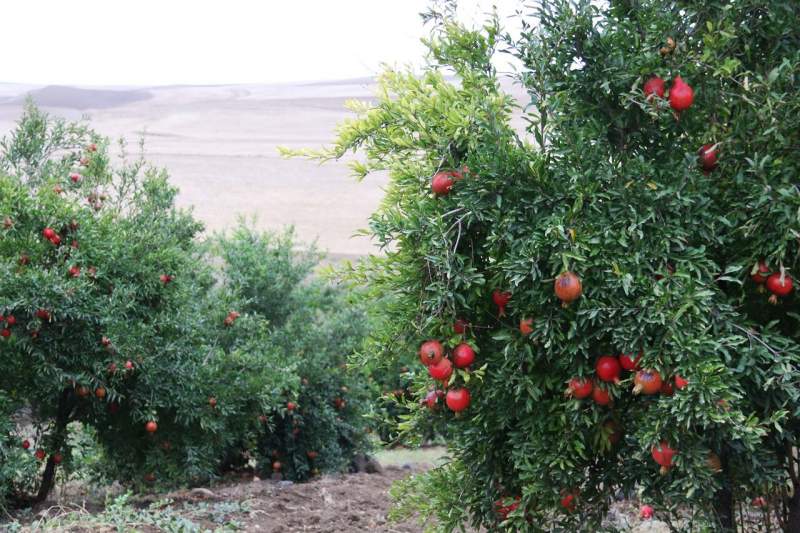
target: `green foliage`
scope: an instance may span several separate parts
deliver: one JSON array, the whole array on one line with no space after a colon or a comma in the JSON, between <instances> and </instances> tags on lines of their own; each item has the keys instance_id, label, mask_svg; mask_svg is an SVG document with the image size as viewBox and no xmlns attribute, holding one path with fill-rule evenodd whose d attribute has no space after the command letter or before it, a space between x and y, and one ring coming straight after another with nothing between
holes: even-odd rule
<instances>
[{"instance_id":1,"label":"green foliage","mask_svg":"<svg viewBox=\"0 0 800 533\"><path fill-rule=\"evenodd\" d=\"M456 371L448 385L469 387L473 404L461 415L417 408L403 429L417 433L432 417L443 430L456 463L412 483L428 497L419 507L449 531L465 521L493 530L501 521L494 502L519 495L523 501L504 525L517 530L596 530L610 526L602 522L616 491L639 496L675 525L686 514L722 529L733 527L733 505L763 494L787 531L800 526L798 463L791 450L798 442L798 299L792 294L771 307L749 277L757 262L764 259L776 273L797 270L800 192L796 186L800 58L797 2L751 0L740 2L593 2L560 0L538 3L523 14L521 37L502 36L495 19L479 32L464 29L445 16L434 17L430 66L421 74L385 72L375 106L353 105L359 117L342 125L332 149L308 154L325 159L357 151L363 159L352 166L357 177L385 169L392 175L383 204L370 220L370 232L386 251L350 271L351 278L389 303L377 311L368 368L385 368L413 362L416 349L427 338L439 338L451 349L463 339L452 331L458 317L472 323L464 338L477 349L476 371ZM641 352L643 367L688 378L690 386L672 395L631 395L632 374L611 387L612 408L564 397L565 384L574 376L592 376L599 355ZM500 45L523 64L518 79L530 95L527 136L511 127L512 101L501 92L490 62ZM678 116L665 99L645 99L641 85L654 73L671 82L679 73L695 90L694 106ZM563 309L553 292L554 277L569 269L583 280L583 298ZM431 177L439 170L461 169L469 167L446 197L430 194ZM673 468L662 477L650 451L662 439L678 450ZM718 142L721 153L718 169L703 173L696 160L699 147ZM417 362L413 390L417 402L435 385ZM513 293L506 317L499 316L491 296L494 289ZM576 494L576 513L565 512L559 501L566 493ZM523 337L517 328L522 318L533 317L533 334ZM712 451L720 457L723 471L715 476L707 461ZM620 427L623 437L612 445L608 423ZM418 498L406 490L403 506Z\"/></svg>"}]
</instances>

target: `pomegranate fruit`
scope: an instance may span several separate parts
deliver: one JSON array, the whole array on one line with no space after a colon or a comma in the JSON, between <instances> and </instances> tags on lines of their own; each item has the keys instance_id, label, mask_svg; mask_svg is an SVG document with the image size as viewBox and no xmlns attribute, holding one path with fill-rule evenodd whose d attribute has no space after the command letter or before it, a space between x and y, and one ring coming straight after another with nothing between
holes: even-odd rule
<instances>
[{"instance_id":1,"label":"pomegranate fruit","mask_svg":"<svg viewBox=\"0 0 800 533\"><path fill-rule=\"evenodd\" d=\"M295 403L290 401L291 402L287 402L286 407L288 411L292 411L296 408L296 404Z\"/></svg>"},{"instance_id":2,"label":"pomegranate fruit","mask_svg":"<svg viewBox=\"0 0 800 533\"><path fill-rule=\"evenodd\" d=\"M81 175L77 173L71 173L70 176L70 178L73 183L77 183L80 181L81 177Z\"/></svg>"},{"instance_id":3,"label":"pomegranate fruit","mask_svg":"<svg viewBox=\"0 0 800 533\"><path fill-rule=\"evenodd\" d=\"M280 472L282 468L282 465L280 461L276 461L272 463L272 468L274 472Z\"/></svg>"},{"instance_id":4,"label":"pomegranate fruit","mask_svg":"<svg viewBox=\"0 0 800 533\"><path fill-rule=\"evenodd\" d=\"M592 397L594 401L597 405L604 406L608 405L613 401L607 389L599 386L594 386L592 393Z\"/></svg>"},{"instance_id":5,"label":"pomegranate fruit","mask_svg":"<svg viewBox=\"0 0 800 533\"><path fill-rule=\"evenodd\" d=\"M501 317L505 316L505 307L510 301L512 296L510 292L506 292L495 289L492 294L492 299L495 304L498 308L498 316Z\"/></svg>"},{"instance_id":6,"label":"pomegranate fruit","mask_svg":"<svg viewBox=\"0 0 800 533\"><path fill-rule=\"evenodd\" d=\"M576 502L575 503L576 498L575 494L571 493L563 495L560 501L560 504L564 510L571 513L575 510Z\"/></svg>"},{"instance_id":7,"label":"pomegranate fruit","mask_svg":"<svg viewBox=\"0 0 800 533\"><path fill-rule=\"evenodd\" d=\"M53 463L57 465L61 463L63 461L63 457L62 454L58 453L55 453L52 457L53 461Z\"/></svg>"},{"instance_id":8,"label":"pomegranate fruit","mask_svg":"<svg viewBox=\"0 0 800 533\"><path fill-rule=\"evenodd\" d=\"M601 356L596 363L595 370L597 375L600 380L607 382L619 383L620 379L621 367L616 357L612 356Z\"/></svg>"},{"instance_id":9,"label":"pomegranate fruit","mask_svg":"<svg viewBox=\"0 0 800 533\"><path fill-rule=\"evenodd\" d=\"M501 520L505 521L508 517L508 515L518 508L520 504L520 498L518 495L509 505L505 505L505 502L503 498L500 499L495 502L495 506L498 514L500 516Z\"/></svg>"},{"instance_id":10,"label":"pomegranate fruit","mask_svg":"<svg viewBox=\"0 0 800 533\"><path fill-rule=\"evenodd\" d=\"M717 161L719 153L719 143L715 144L704 144L698 151L698 160L699 164L704 171L709 172L713 170L717 167Z\"/></svg>"},{"instance_id":11,"label":"pomegranate fruit","mask_svg":"<svg viewBox=\"0 0 800 533\"><path fill-rule=\"evenodd\" d=\"M623 369L628 371L639 370L639 363L642 357L642 352L634 359L631 354L621 354L619 357L619 364Z\"/></svg>"},{"instance_id":12,"label":"pomegranate fruit","mask_svg":"<svg viewBox=\"0 0 800 533\"><path fill-rule=\"evenodd\" d=\"M134 369L134 365L132 361L128 360L127 360L124 365L126 370L130 371Z\"/></svg>"},{"instance_id":13,"label":"pomegranate fruit","mask_svg":"<svg viewBox=\"0 0 800 533\"><path fill-rule=\"evenodd\" d=\"M572 272L567 271L562 273L555 279L554 288L557 298L561 300L564 307L565 307L582 296L582 286L580 278Z\"/></svg>"},{"instance_id":14,"label":"pomegranate fruit","mask_svg":"<svg viewBox=\"0 0 800 533\"><path fill-rule=\"evenodd\" d=\"M159 278L160 282L165 285L173 281L173 277L171 275L167 274L163 274L159 276Z\"/></svg>"},{"instance_id":15,"label":"pomegranate fruit","mask_svg":"<svg viewBox=\"0 0 800 533\"><path fill-rule=\"evenodd\" d=\"M440 381L445 381L449 379L453 372L453 366L450 360L446 358L442 358L439 362L428 366L429 375L434 379Z\"/></svg>"},{"instance_id":16,"label":"pomegranate fruit","mask_svg":"<svg viewBox=\"0 0 800 533\"><path fill-rule=\"evenodd\" d=\"M428 366L439 363L443 357L444 349L441 343L436 340L428 340L421 345L419 351L419 358L423 365Z\"/></svg>"},{"instance_id":17,"label":"pomegranate fruit","mask_svg":"<svg viewBox=\"0 0 800 533\"><path fill-rule=\"evenodd\" d=\"M98 387L95 391L95 397L101 400L105 398L107 394L106 388L102 387Z\"/></svg>"},{"instance_id":18,"label":"pomegranate fruit","mask_svg":"<svg viewBox=\"0 0 800 533\"><path fill-rule=\"evenodd\" d=\"M648 101L654 97L663 98L665 91L665 81L661 78L657 76L652 76L644 83L643 87L643 91Z\"/></svg>"},{"instance_id":19,"label":"pomegranate fruit","mask_svg":"<svg viewBox=\"0 0 800 533\"><path fill-rule=\"evenodd\" d=\"M7 338L8 338L11 336L11 332L9 329L5 329L5 328L1 330L0 331L0 337Z\"/></svg>"},{"instance_id":20,"label":"pomegranate fruit","mask_svg":"<svg viewBox=\"0 0 800 533\"><path fill-rule=\"evenodd\" d=\"M307 457L311 460L313 461L314 460L318 457L318 453L316 451L310 450L306 452Z\"/></svg>"},{"instance_id":21,"label":"pomegranate fruit","mask_svg":"<svg viewBox=\"0 0 800 533\"><path fill-rule=\"evenodd\" d=\"M217 399L213 396L208 399L209 406L212 408L216 408L217 404Z\"/></svg>"},{"instance_id":22,"label":"pomegranate fruit","mask_svg":"<svg viewBox=\"0 0 800 533\"><path fill-rule=\"evenodd\" d=\"M763 261L759 261L753 268L751 271L751 277L752 281L759 285L765 284L771 273L771 270L767 264Z\"/></svg>"},{"instance_id":23,"label":"pomegranate fruit","mask_svg":"<svg viewBox=\"0 0 800 533\"><path fill-rule=\"evenodd\" d=\"M677 112L682 112L689 108L693 104L694 96L694 90L679 76L677 76L674 81L669 91L669 98L670 106Z\"/></svg>"},{"instance_id":24,"label":"pomegranate fruit","mask_svg":"<svg viewBox=\"0 0 800 533\"><path fill-rule=\"evenodd\" d=\"M44 309L38 309L35 314L36 317L41 320L45 321L49 321L50 319L50 312Z\"/></svg>"},{"instance_id":25,"label":"pomegranate fruit","mask_svg":"<svg viewBox=\"0 0 800 533\"><path fill-rule=\"evenodd\" d=\"M52 240L53 239L57 236L55 231L51 228L47 227L42 232L43 237L48 240Z\"/></svg>"},{"instance_id":26,"label":"pomegranate fruit","mask_svg":"<svg viewBox=\"0 0 800 533\"><path fill-rule=\"evenodd\" d=\"M640 510L639 517L644 520L648 520L652 518L654 513L654 512L653 508L649 505L643 505Z\"/></svg>"},{"instance_id":27,"label":"pomegranate fruit","mask_svg":"<svg viewBox=\"0 0 800 533\"><path fill-rule=\"evenodd\" d=\"M423 402L429 409L433 410L438 407L439 399L444 397L445 395L444 391L440 390L432 390L427 393L425 398Z\"/></svg>"},{"instance_id":28,"label":"pomegranate fruit","mask_svg":"<svg viewBox=\"0 0 800 533\"><path fill-rule=\"evenodd\" d=\"M667 473L672 466L674 457L677 453L677 451L670 447L666 441L662 441L657 445L652 447L651 451L651 455L655 462L660 465L660 472L662 475Z\"/></svg>"},{"instance_id":29,"label":"pomegranate fruit","mask_svg":"<svg viewBox=\"0 0 800 533\"><path fill-rule=\"evenodd\" d=\"M26 439L22 441L22 448L26 450L30 448L30 441Z\"/></svg>"},{"instance_id":30,"label":"pomegranate fruit","mask_svg":"<svg viewBox=\"0 0 800 533\"><path fill-rule=\"evenodd\" d=\"M15 326L17 322L15 316L11 315L8 315L5 319L6 325L9 327Z\"/></svg>"},{"instance_id":31,"label":"pomegranate fruit","mask_svg":"<svg viewBox=\"0 0 800 533\"><path fill-rule=\"evenodd\" d=\"M156 422L151 420L152 421L148 421L145 425L145 429L148 433L152 433L151 434L156 432L158 428L158 426Z\"/></svg>"},{"instance_id":32,"label":"pomegranate fruit","mask_svg":"<svg viewBox=\"0 0 800 533\"><path fill-rule=\"evenodd\" d=\"M674 394L674 390L673 385L669 380L663 380L663 382L660 391L661 395L666 396L671 396Z\"/></svg>"},{"instance_id":33,"label":"pomegranate fruit","mask_svg":"<svg viewBox=\"0 0 800 533\"><path fill-rule=\"evenodd\" d=\"M451 172L441 171L434 175L431 181L431 189L434 194L438 196L443 196L449 193L455 181Z\"/></svg>"},{"instance_id":34,"label":"pomegranate fruit","mask_svg":"<svg viewBox=\"0 0 800 533\"><path fill-rule=\"evenodd\" d=\"M526 336L530 335L533 331L533 318L524 318L520 320L519 326L519 330L522 335Z\"/></svg>"},{"instance_id":35,"label":"pomegranate fruit","mask_svg":"<svg viewBox=\"0 0 800 533\"><path fill-rule=\"evenodd\" d=\"M42 449L37 449L34 455L38 460L43 461L46 456L46 452Z\"/></svg>"},{"instance_id":36,"label":"pomegranate fruit","mask_svg":"<svg viewBox=\"0 0 800 533\"><path fill-rule=\"evenodd\" d=\"M634 384L633 393L638 394L642 393L646 395L653 395L660 392L662 385L662 379L659 373L654 370L639 370L634 377Z\"/></svg>"},{"instance_id":37,"label":"pomegranate fruit","mask_svg":"<svg viewBox=\"0 0 800 533\"><path fill-rule=\"evenodd\" d=\"M461 412L469 407L471 400L469 391L465 388L456 388L448 391L446 395L446 404L453 412Z\"/></svg>"},{"instance_id":38,"label":"pomegranate fruit","mask_svg":"<svg viewBox=\"0 0 800 533\"><path fill-rule=\"evenodd\" d=\"M81 267L73 265L75 266L70 267L68 272L69 272L70 277L76 278L80 276L80 268Z\"/></svg>"},{"instance_id":39,"label":"pomegranate fruit","mask_svg":"<svg viewBox=\"0 0 800 533\"><path fill-rule=\"evenodd\" d=\"M462 319L456 319L453 325L453 330L456 334L460 335L464 334L469 326L469 322Z\"/></svg>"},{"instance_id":40,"label":"pomegranate fruit","mask_svg":"<svg viewBox=\"0 0 800 533\"><path fill-rule=\"evenodd\" d=\"M462 369L468 367L475 361L475 353L472 347L466 343L461 343L455 347L452 354L454 367Z\"/></svg>"},{"instance_id":41,"label":"pomegranate fruit","mask_svg":"<svg viewBox=\"0 0 800 533\"><path fill-rule=\"evenodd\" d=\"M688 385L688 380L676 374L674 378L675 389L676 388L680 390L684 388Z\"/></svg>"},{"instance_id":42,"label":"pomegranate fruit","mask_svg":"<svg viewBox=\"0 0 800 533\"><path fill-rule=\"evenodd\" d=\"M771 303L776 303L778 297L783 297L789 295L793 289L793 281L790 275L783 273L774 273L767 278L766 283L766 289L772 293L770 300Z\"/></svg>"},{"instance_id":43,"label":"pomegranate fruit","mask_svg":"<svg viewBox=\"0 0 800 533\"><path fill-rule=\"evenodd\" d=\"M593 387L593 383L591 379L577 377L570 380L565 395L573 397L577 399L583 399L587 397L592 393Z\"/></svg>"}]
</instances>

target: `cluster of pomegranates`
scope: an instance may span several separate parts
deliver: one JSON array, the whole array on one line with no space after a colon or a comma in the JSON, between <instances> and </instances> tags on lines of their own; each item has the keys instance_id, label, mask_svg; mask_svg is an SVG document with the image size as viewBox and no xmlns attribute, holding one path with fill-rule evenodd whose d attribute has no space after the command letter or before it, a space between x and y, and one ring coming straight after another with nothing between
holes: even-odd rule
<instances>
[{"instance_id":1,"label":"cluster of pomegranates","mask_svg":"<svg viewBox=\"0 0 800 533\"><path fill-rule=\"evenodd\" d=\"M10 314L6 316L0 315L0 325L3 328L0 328L0 338L6 338L10 337L12 333L11 328L16 325L17 322L15 316Z\"/></svg>"},{"instance_id":2,"label":"cluster of pomegranates","mask_svg":"<svg viewBox=\"0 0 800 533\"><path fill-rule=\"evenodd\" d=\"M778 272L773 272L770 268L764 261L760 261L753 268L751 272L751 279L759 286L759 290L763 291L765 287L771 294L768 301L773 304L778 304L778 298L788 296L793 290L793 278L782 269Z\"/></svg>"},{"instance_id":3,"label":"cluster of pomegranates","mask_svg":"<svg viewBox=\"0 0 800 533\"><path fill-rule=\"evenodd\" d=\"M443 386L447 387L449 380L453 373L453 368L467 369L475 360L475 351L467 342L460 343L453 349L450 357L445 356L444 346L438 340L428 340L421 345L419 351L420 362L428 368L429 375L435 380L441 382ZM457 387L448 389L446 394L440 390L431 390L422 402L431 409L436 408L439 399L444 395L446 404L453 412L460 412L469 407L471 400L469 390L463 387Z\"/></svg>"}]
</instances>

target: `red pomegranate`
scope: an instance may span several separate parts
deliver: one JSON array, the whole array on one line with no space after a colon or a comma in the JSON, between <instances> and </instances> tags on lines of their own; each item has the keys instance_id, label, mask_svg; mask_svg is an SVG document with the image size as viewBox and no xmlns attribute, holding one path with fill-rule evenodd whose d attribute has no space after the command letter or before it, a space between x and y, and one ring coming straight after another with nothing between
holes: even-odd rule
<instances>
[{"instance_id":1,"label":"red pomegranate","mask_svg":"<svg viewBox=\"0 0 800 533\"><path fill-rule=\"evenodd\" d=\"M455 347L452 354L454 367L462 369L468 367L475 361L475 353L472 347L466 343L461 343Z\"/></svg>"},{"instance_id":2,"label":"red pomegranate","mask_svg":"<svg viewBox=\"0 0 800 533\"><path fill-rule=\"evenodd\" d=\"M665 91L665 83L663 79L657 76L652 76L644 83L643 90L645 95L648 100L652 99L654 97L663 98Z\"/></svg>"},{"instance_id":3,"label":"red pomegranate","mask_svg":"<svg viewBox=\"0 0 800 533\"><path fill-rule=\"evenodd\" d=\"M505 306L510 302L512 295L510 292L506 292L495 289L492 294L492 299L495 304L498 308L498 315L501 317L505 316Z\"/></svg>"},{"instance_id":4,"label":"red pomegranate","mask_svg":"<svg viewBox=\"0 0 800 533\"><path fill-rule=\"evenodd\" d=\"M793 281L790 275L783 273L774 273L767 278L766 287L773 295L769 300L773 303L777 302L777 297L783 297L789 295L793 289Z\"/></svg>"},{"instance_id":5,"label":"red pomegranate","mask_svg":"<svg viewBox=\"0 0 800 533\"><path fill-rule=\"evenodd\" d=\"M651 455L655 462L661 466L660 471L662 475L667 473L672 466L674 456L677 455L677 451L670 447L666 441L662 441L651 449Z\"/></svg>"},{"instance_id":6,"label":"red pomegranate","mask_svg":"<svg viewBox=\"0 0 800 533\"><path fill-rule=\"evenodd\" d=\"M296 408L296 404L295 403L290 401L291 402L287 402L286 407L288 411L292 411Z\"/></svg>"},{"instance_id":7,"label":"red pomegranate","mask_svg":"<svg viewBox=\"0 0 800 533\"><path fill-rule=\"evenodd\" d=\"M310 450L306 452L307 457L312 461L316 459L318 457L318 453L316 451Z\"/></svg>"},{"instance_id":8,"label":"red pomegranate","mask_svg":"<svg viewBox=\"0 0 800 533\"><path fill-rule=\"evenodd\" d=\"M556 296L562 301L562 305L565 307L570 303L578 299L582 294L582 286L580 278L572 272L567 271L562 273L555 279L554 288Z\"/></svg>"},{"instance_id":9,"label":"red pomegranate","mask_svg":"<svg viewBox=\"0 0 800 533\"><path fill-rule=\"evenodd\" d=\"M574 493L568 493L563 495L560 501L560 504L565 511L569 513L573 512L575 510L576 502L575 503L576 497Z\"/></svg>"},{"instance_id":10,"label":"red pomegranate","mask_svg":"<svg viewBox=\"0 0 800 533\"><path fill-rule=\"evenodd\" d=\"M157 431L158 427L157 423L155 421L151 420L152 421L148 421L145 425L145 430L149 433L154 433Z\"/></svg>"},{"instance_id":11,"label":"red pomegranate","mask_svg":"<svg viewBox=\"0 0 800 533\"><path fill-rule=\"evenodd\" d=\"M597 375L600 380L607 382L619 383L620 379L621 367L617 358L613 356L602 356L597 360L595 370Z\"/></svg>"},{"instance_id":12,"label":"red pomegranate","mask_svg":"<svg viewBox=\"0 0 800 533\"><path fill-rule=\"evenodd\" d=\"M280 472L282 468L282 465L280 461L276 461L272 463L272 468L274 472Z\"/></svg>"},{"instance_id":13,"label":"red pomegranate","mask_svg":"<svg viewBox=\"0 0 800 533\"><path fill-rule=\"evenodd\" d=\"M759 261L753 268L751 271L751 277L752 281L759 285L765 284L771 273L771 270L767 264L763 261Z\"/></svg>"},{"instance_id":14,"label":"red pomegranate","mask_svg":"<svg viewBox=\"0 0 800 533\"><path fill-rule=\"evenodd\" d=\"M519 330L522 335L526 336L530 335L533 331L533 318L524 318L520 320L519 326Z\"/></svg>"},{"instance_id":15,"label":"red pomegranate","mask_svg":"<svg viewBox=\"0 0 800 533\"><path fill-rule=\"evenodd\" d=\"M465 388L450 389L446 395L446 404L453 412L461 412L469 407L471 400L469 391Z\"/></svg>"},{"instance_id":16,"label":"red pomegranate","mask_svg":"<svg viewBox=\"0 0 800 533\"><path fill-rule=\"evenodd\" d=\"M581 378L577 377L570 380L565 395L573 397L577 399L583 399L588 397L592 393L593 387L593 380L586 378Z\"/></svg>"},{"instance_id":17,"label":"red pomegranate","mask_svg":"<svg viewBox=\"0 0 800 533\"><path fill-rule=\"evenodd\" d=\"M464 334L469 326L469 322L465 320L458 318L460 319L456 319L453 325L453 329L454 333L460 335Z\"/></svg>"},{"instance_id":18,"label":"red pomegranate","mask_svg":"<svg viewBox=\"0 0 800 533\"><path fill-rule=\"evenodd\" d=\"M715 144L706 144L701 147L698 152L698 160L699 164L704 171L709 172L713 170L717 167L717 161L719 153L719 143Z\"/></svg>"},{"instance_id":19,"label":"red pomegranate","mask_svg":"<svg viewBox=\"0 0 800 533\"><path fill-rule=\"evenodd\" d=\"M26 450L30 448L30 441L26 439L22 441L22 448Z\"/></svg>"},{"instance_id":20,"label":"red pomegranate","mask_svg":"<svg viewBox=\"0 0 800 533\"><path fill-rule=\"evenodd\" d=\"M674 381L675 387L676 388L680 390L684 388L688 385L688 380L676 374L674 377Z\"/></svg>"},{"instance_id":21,"label":"red pomegranate","mask_svg":"<svg viewBox=\"0 0 800 533\"><path fill-rule=\"evenodd\" d=\"M57 452L52 456L53 462L55 465L59 465L63 460L63 458L62 454Z\"/></svg>"},{"instance_id":22,"label":"red pomegranate","mask_svg":"<svg viewBox=\"0 0 800 533\"><path fill-rule=\"evenodd\" d=\"M644 520L648 520L652 518L654 513L654 512L653 508L649 505L643 505L640 510L639 517Z\"/></svg>"},{"instance_id":23,"label":"red pomegranate","mask_svg":"<svg viewBox=\"0 0 800 533\"><path fill-rule=\"evenodd\" d=\"M4 338L8 338L11 336L11 332L9 329L5 329L5 328L0 330L0 337Z\"/></svg>"},{"instance_id":24,"label":"red pomegranate","mask_svg":"<svg viewBox=\"0 0 800 533\"><path fill-rule=\"evenodd\" d=\"M642 353L634 358L631 354L621 354L619 357L619 361L620 365L623 369L628 371L639 370L639 363L642 357Z\"/></svg>"},{"instance_id":25,"label":"red pomegranate","mask_svg":"<svg viewBox=\"0 0 800 533\"><path fill-rule=\"evenodd\" d=\"M173 276L172 276L168 274L161 274L159 277L160 282L165 285L166 285L173 281Z\"/></svg>"},{"instance_id":26,"label":"red pomegranate","mask_svg":"<svg viewBox=\"0 0 800 533\"><path fill-rule=\"evenodd\" d=\"M77 173L71 173L70 176L70 178L73 183L77 183L80 181L81 177L81 175Z\"/></svg>"},{"instance_id":27,"label":"red pomegranate","mask_svg":"<svg viewBox=\"0 0 800 533\"><path fill-rule=\"evenodd\" d=\"M638 394L642 393L646 395L653 395L660 392L662 385L662 379L659 373L654 370L639 370L634 377L634 384L633 393Z\"/></svg>"},{"instance_id":28,"label":"red pomegranate","mask_svg":"<svg viewBox=\"0 0 800 533\"><path fill-rule=\"evenodd\" d=\"M671 396L674 394L674 390L673 385L669 380L663 380L663 382L660 391L661 395L666 396Z\"/></svg>"},{"instance_id":29,"label":"red pomegranate","mask_svg":"<svg viewBox=\"0 0 800 533\"><path fill-rule=\"evenodd\" d=\"M47 227L42 232L43 237L48 240L53 240L57 235L55 231L51 228Z\"/></svg>"},{"instance_id":30,"label":"red pomegranate","mask_svg":"<svg viewBox=\"0 0 800 533\"><path fill-rule=\"evenodd\" d=\"M609 393L608 389L598 386L594 386L592 393L592 397L594 401L597 405L604 406L608 405L613 401Z\"/></svg>"},{"instance_id":31,"label":"red pomegranate","mask_svg":"<svg viewBox=\"0 0 800 533\"><path fill-rule=\"evenodd\" d=\"M17 322L16 318L12 315L8 315L5 319L7 326L10 327L14 326Z\"/></svg>"},{"instance_id":32,"label":"red pomegranate","mask_svg":"<svg viewBox=\"0 0 800 533\"><path fill-rule=\"evenodd\" d=\"M680 112L686 110L693 104L694 96L694 90L679 76L677 76L674 81L669 91L669 97L670 105L676 112Z\"/></svg>"},{"instance_id":33,"label":"red pomegranate","mask_svg":"<svg viewBox=\"0 0 800 533\"><path fill-rule=\"evenodd\" d=\"M518 495L509 505L505 505L503 497L495 502L495 506L498 514L503 521L507 519L508 515L518 508L520 503L520 498Z\"/></svg>"},{"instance_id":34,"label":"red pomegranate","mask_svg":"<svg viewBox=\"0 0 800 533\"><path fill-rule=\"evenodd\" d=\"M49 321L50 319L50 312L44 309L38 309L35 314L36 317L41 320L45 321Z\"/></svg>"},{"instance_id":35,"label":"red pomegranate","mask_svg":"<svg viewBox=\"0 0 800 533\"><path fill-rule=\"evenodd\" d=\"M46 452L42 449L37 449L34 455L39 461L43 461L46 456Z\"/></svg>"},{"instance_id":36,"label":"red pomegranate","mask_svg":"<svg viewBox=\"0 0 800 533\"><path fill-rule=\"evenodd\" d=\"M69 268L69 273L70 277L76 278L80 276L80 274L81 270L79 266L73 265L73 266Z\"/></svg>"},{"instance_id":37,"label":"red pomegranate","mask_svg":"<svg viewBox=\"0 0 800 533\"><path fill-rule=\"evenodd\" d=\"M445 381L449 379L453 372L453 366L450 360L446 358L442 358L439 362L428 366L428 370L431 377L436 380Z\"/></svg>"},{"instance_id":38,"label":"red pomegranate","mask_svg":"<svg viewBox=\"0 0 800 533\"><path fill-rule=\"evenodd\" d=\"M440 390L432 390L427 393L425 398L423 402L429 409L433 410L437 408L439 401L439 399L444 397L445 395L444 391Z\"/></svg>"},{"instance_id":39,"label":"red pomegranate","mask_svg":"<svg viewBox=\"0 0 800 533\"><path fill-rule=\"evenodd\" d=\"M421 362L426 366L427 366L439 363L442 359L444 351L442 344L436 340L428 340L421 345L419 351L419 357Z\"/></svg>"},{"instance_id":40,"label":"red pomegranate","mask_svg":"<svg viewBox=\"0 0 800 533\"><path fill-rule=\"evenodd\" d=\"M216 408L217 404L217 399L213 396L208 399L209 406L212 408Z\"/></svg>"},{"instance_id":41,"label":"red pomegranate","mask_svg":"<svg viewBox=\"0 0 800 533\"><path fill-rule=\"evenodd\" d=\"M454 180L451 172L441 171L434 175L431 181L431 188L434 194L438 196L443 196L449 193L454 183Z\"/></svg>"}]
</instances>

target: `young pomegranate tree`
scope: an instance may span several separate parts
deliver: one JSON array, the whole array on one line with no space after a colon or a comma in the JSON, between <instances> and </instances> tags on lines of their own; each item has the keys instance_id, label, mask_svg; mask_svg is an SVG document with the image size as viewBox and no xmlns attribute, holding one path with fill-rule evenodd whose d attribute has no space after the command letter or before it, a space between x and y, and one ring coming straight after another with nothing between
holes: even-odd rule
<instances>
[{"instance_id":1,"label":"young pomegranate tree","mask_svg":"<svg viewBox=\"0 0 800 533\"><path fill-rule=\"evenodd\" d=\"M589 531L619 527L606 514L618 494L646 503L646 511L682 530L749 528L755 520L789 531L800 531L800 484L796 446L800 437L798 307L792 283L799 256L798 130L800 54L800 6L795 2L746 0L739 2L542 2L520 14L521 35L503 37L495 20L474 32L435 12L429 66L420 74L389 71L382 75L376 105L354 105L359 117L342 125L334 147L313 156L335 159L355 150L363 159L352 166L359 178L381 169L392 175L385 199L369 226L384 251L350 272L388 303L377 311L373 366L408 363L414 374L415 415L401 428L412 433L431 418L446 436L452 461L397 488L401 511L420 510L448 531L467 523L489 529ZM520 61L518 78L531 102L521 111L529 126L524 134L512 129L513 101L501 91L491 60L501 45Z\"/></svg>"}]
</instances>

